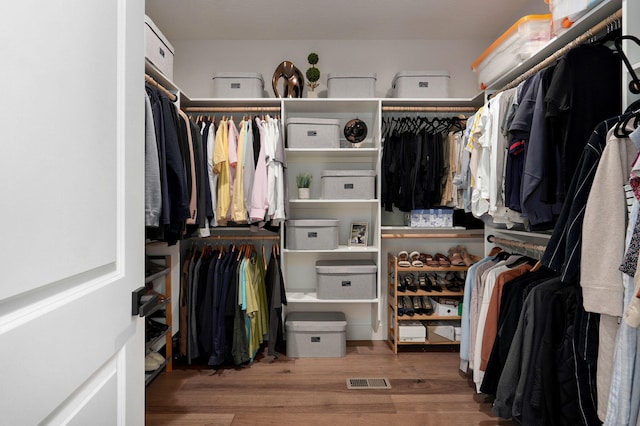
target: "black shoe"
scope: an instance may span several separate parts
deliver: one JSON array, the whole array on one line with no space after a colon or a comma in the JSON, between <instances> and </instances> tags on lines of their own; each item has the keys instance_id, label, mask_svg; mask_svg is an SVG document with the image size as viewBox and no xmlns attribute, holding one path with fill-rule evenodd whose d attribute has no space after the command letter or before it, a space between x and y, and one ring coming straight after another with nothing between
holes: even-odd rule
<instances>
[{"instance_id":1,"label":"black shoe","mask_svg":"<svg viewBox=\"0 0 640 426\"><path fill-rule=\"evenodd\" d=\"M410 273L409 273L405 275L404 279L406 286L407 290L415 293L418 289L418 286L415 280L415 278L414 274Z\"/></svg>"},{"instance_id":2,"label":"black shoe","mask_svg":"<svg viewBox=\"0 0 640 426\"><path fill-rule=\"evenodd\" d=\"M430 291L442 292L443 290L441 286L439 284L437 280L439 276L435 273L431 273L426 277L430 280L431 287Z\"/></svg>"},{"instance_id":3,"label":"black shoe","mask_svg":"<svg viewBox=\"0 0 640 426\"><path fill-rule=\"evenodd\" d=\"M168 329L168 325L151 319L150 318L146 318L146 326L147 330L155 330L163 332L167 330Z\"/></svg>"},{"instance_id":4,"label":"black shoe","mask_svg":"<svg viewBox=\"0 0 640 426\"><path fill-rule=\"evenodd\" d=\"M404 292L406 291L406 287L405 278L406 277L400 276L399 277L397 288L397 291L400 292Z\"/></svg>"},{"instance_id":5,"label":"black shoe","mask_svg":"<svg viewBox=\"0 0 640 426\"><path fill-rule=\"evenodd\" d=\"M409 316L413 316L415 313L412 302L409 296L403 296L404 312L405 314Z\"/></svg>"},{"instance_id":6,"label":"black shoe","mask_svg":"<svg viewBox=\"0 0 640 426\"><path fill-rule=\"evenodd\" d=\"M422 296L422 300L423 312L424 314L429 315L433 314L434 310L433 308L433 304L431 303L431 299L427 296Z\"/></svg>"},{"instance_id":7,"label":"black shoe","mask_svg":"<svg viewBox=\"0 0 640 426\"><path fill-rule=\"evenodd\" d=\"M403 316L404 314L404 304L403 297L398 297L397 315L399 316Z\"/></svg>"},{"instance_id":8,"label":"black shoe","mask_svg":"<svg viewBox=\"0 0 640 426\"><path fill-rule=\"evenodd\" d=\"M419 289L427 292L431 291L431 282L427 279L427 275L423 273L422 273L420 274L419 275Z\"/></svg>"},{"instance_id":9,"label":"black shoe","mask_svg":"<svg viewBox=\"0 0 640 426\"><path fill-rule=\"evenodd\" d=\"M421 297L419 296L413 296L412 299L414 312L419 315L424 313L421 301Z\"/></svg>"}]
</instances>

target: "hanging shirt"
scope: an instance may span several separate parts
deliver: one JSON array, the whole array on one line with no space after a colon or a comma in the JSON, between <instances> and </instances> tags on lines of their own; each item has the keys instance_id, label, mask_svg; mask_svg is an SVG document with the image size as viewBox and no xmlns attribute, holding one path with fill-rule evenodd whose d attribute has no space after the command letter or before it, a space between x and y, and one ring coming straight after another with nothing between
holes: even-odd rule
<instances>
[{"instance_id":1,"label":"hanging shirt","mask_svg":"<svg viewBox=\"0 0 640 426\"><path fill-rule=\"evenodd\" d=\"M217 198L218 174L214 172L214 155L216 139L217 139L215 123L211 123L208 130L207 145L207 173L209 181L209 186L211 201L211 207L213 214L210 222L210 226L218 226L217 219Z\"/></svg>"},{"instance_id":2,"label":"hanging shirt","mask_svg":"<svg viewBox=\"0 0 640 426\"><path fill-rule=\"evenodd\" d=\"M214 154L213 161L214 165L213 170L218 175L216 216L219 225L225 225L228 211L231 203L230 194L230 171L228 153L228 130L227 121L223 119L220 123L216 135L216 139L214 149Z\"/></svg>"},{"instance_id":3,"label":"hanging shirt","mask_svg":"<svg viewBox=\"0 0 640 426\"><path fill-rule=\"evenodd\" d=\"M260 150L258 156L258 161L256 165L256 170L254 178L250 216L250 220L253 222L260 222L264 220L268 209L268 201L267 170L265 156L265 140L266 134L264 122L260 118L256 117L255 122L260 132Z\"/></svg>"},{"instance_id":4,"label":"hanging shirt","mask_svg":"<svg viewBox=\"0 0 640 426\"><path fill-rule=\"evenodd\" d=\"M228 146L229 170L230 174L229 183L229 197L231 201L233 199L236 171L238 160L237 154L239 133L232 116L227 120L228 129ZM230 201L228 210L226 215L226 219L231 219L232 215L232 202Z\"/></svg>"},{"instance_id":5,"label":"hanging shirt","mask_svg":"<svg viewBox=\"0 0 640 426\"><path fill-rule=\"evenodd\" d=\"M235 182L232 197L232 213L231 218L234 222L241 223L246 223L247 219L247 213L244 200L244 186L245 182L244 177L244 171L247 140L247 130L246 121L240 121L240 131L237 143L237 164L235 168Z\"/></svg>"},{"instance_id":6,"label":"hanging shirt","mask_svg":"<svg viewBox=\"0 0 640 426\"><path fill-rule=\"evenodd\" d=\"M152 108L148 93L145 93L145 226L158 227L160 223L160 217L162 206L162 198L160 176L160 169L159 156Z\"/></svg>"}]
</instances>

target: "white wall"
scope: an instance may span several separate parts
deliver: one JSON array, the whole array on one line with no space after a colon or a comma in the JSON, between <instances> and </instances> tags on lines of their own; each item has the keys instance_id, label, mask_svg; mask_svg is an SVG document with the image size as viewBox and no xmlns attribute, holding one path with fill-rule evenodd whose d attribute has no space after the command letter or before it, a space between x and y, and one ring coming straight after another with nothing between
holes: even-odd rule
<instances>
[{"instance_id":1,"label":"white wall","mask_svg":"<svg viewBox=\"0 0 640 426\"><path fill-rule=\"evenodd\" d=\"M320 87L315 90L326 91L327 73L377 73L376 97L387 97L395 74L402 70L448 70L451 76L449 91L451 97L473 97L480 91L477 85L477 78L470 68L471 63L491 44L490 40L459 41L455 40L347 40L343 41L329 40L252 40L248 41L236 40L217 41L213 40L178 40L173 42L176 51L174 74L174 82L192 98L211 97L213 86L212 77L214 72L258 72L262 74L269 97L274 97L271 82L276 67L284 60L292 61L304 74L309 66L306 59L309 52L316 52L319 56L318 68L321 72Z\"/></svg>"}]
</instances>

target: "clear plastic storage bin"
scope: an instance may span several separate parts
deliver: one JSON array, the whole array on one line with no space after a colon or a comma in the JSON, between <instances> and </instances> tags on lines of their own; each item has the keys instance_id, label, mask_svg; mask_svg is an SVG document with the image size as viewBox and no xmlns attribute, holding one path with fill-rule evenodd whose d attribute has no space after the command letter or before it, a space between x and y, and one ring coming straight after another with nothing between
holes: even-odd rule
<instances>
[{"instance_id":1,"label":"clear plastic storage bin","mask_svg":"<svg viewBox=\"0 0 640 426\"><path fill-rule=\"evenodd\" d=\"M551 14L544 15L527 15L520 19L487 48L471 65L472 70L478 74L479 87L484 90L503 74L512 69L539 51L551 38Z\"/></svg>"}]
</instances>

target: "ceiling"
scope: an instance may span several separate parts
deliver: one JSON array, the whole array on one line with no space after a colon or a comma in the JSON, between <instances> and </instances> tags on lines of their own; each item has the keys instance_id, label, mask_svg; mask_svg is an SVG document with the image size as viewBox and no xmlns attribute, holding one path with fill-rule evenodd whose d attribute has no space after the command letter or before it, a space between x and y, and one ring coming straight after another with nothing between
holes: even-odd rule
<instances>
[{"instance_id":1,"label":"ceiling","mask_svg":"<svg viewBox=\"0 0 640 426\"><path fill-rule=\"evenodd\" d=\"M453 40L494 39L512 25L519 17L533 13L548 13L548 7L542 0L320 0L315 2L299 0L146 0L146 12L170 41L185 40Z\"/></svg>"}]
</instances>

